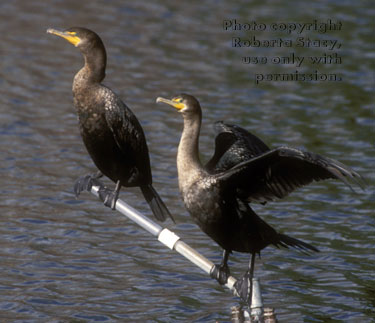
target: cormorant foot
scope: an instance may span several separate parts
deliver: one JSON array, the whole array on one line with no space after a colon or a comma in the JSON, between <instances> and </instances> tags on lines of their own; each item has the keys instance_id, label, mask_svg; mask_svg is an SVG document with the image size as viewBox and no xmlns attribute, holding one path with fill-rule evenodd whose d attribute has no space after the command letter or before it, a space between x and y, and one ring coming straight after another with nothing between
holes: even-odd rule
<instances>
[{"instance_id":1,"label":"cormorant foot","mask_svg":"<svg viewBox=\"0 0 375 323\"><path fill-rule=\"evenodd\" d=\"M234 287L237 293L244 302L250 306L252 304L248 302L251 301L251 297L250 293L252 293L251 282L251 276L250 271L247 271L242 277L241 279L237 280L237 281L234 285Z\"/></svg>"},{"instance_id":2,"label":"cormorant foot","mask_svg":"<svg viewBox=\"0 0 375 323\"><path fill-rule=\"evenodd\" d=\"M100 198L103 202L105 206L109 207L113 210L115 210L115 206L118 198L119 193L115 190L112 190L104 186L101 186L98 192Z\"/></svg>"},{"instance_id":3,"label":"cormorant foot","mask_svg":"<svg viewBox=\"0 0 375 323\"><path fill-rule=\"evenodd\" d=\"M99 178L98 174L94 175L89 175L83 176L77 179L74 185L74 192L77 199L78 197L82 191L86 190L87 191L91 191L92 186L94 185L96 186L103 187L103 184L97 179Z\"/></svg>"},{"instance_id":4,"label":"cormorant foot","mask_svg":"<svg viewBox=\"0 0 375 323\"><path fill-rule=\"evenodd\" d=\"M220 285L225 285L230 275L230 271L229 266L222 264L220 265L215 265L211 271L210 273L210 277L217 280Z\"/></svg>"}]
</instances>

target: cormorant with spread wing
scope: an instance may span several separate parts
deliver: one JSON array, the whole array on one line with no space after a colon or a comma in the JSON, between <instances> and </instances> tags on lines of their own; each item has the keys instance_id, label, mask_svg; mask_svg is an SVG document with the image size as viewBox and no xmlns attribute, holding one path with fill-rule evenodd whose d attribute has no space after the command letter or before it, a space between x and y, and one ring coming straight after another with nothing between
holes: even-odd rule
<instances>
[{"instance_id":1,"label":"cormorant with spread wing","mask_svg":"<svg viewBox=\"0 0 375 323\"><path fill-rule=\"evenodd\" d=\"M158 97L157 102L163 102L176 108L183 115L184 125L177 155L177 163L179 187L185 207L202 230L224 249L222 264L215 267L210 275L224 285L229 275L228 258L232 251L250 253L251 257L248 270L235 286L241 297L248 302L252 294L252 279L256 254L269 245L298 248L307 251L319 251L316 248L306 243L278 232L259 217L249 206L248 202L265 202L284 197L297 188L315 181L332 178L341 180L349 185L346 178L361 178L358 174L344 165L330 158L288 147L281 147L271 150L260 139L239 127L220 122L215 124L217 135L215 143L215 153L209 162L204 166L200 163L198 146L202 115L200 104L192 95L181 94L171 100Z\"/></svg>"}]
</instances>

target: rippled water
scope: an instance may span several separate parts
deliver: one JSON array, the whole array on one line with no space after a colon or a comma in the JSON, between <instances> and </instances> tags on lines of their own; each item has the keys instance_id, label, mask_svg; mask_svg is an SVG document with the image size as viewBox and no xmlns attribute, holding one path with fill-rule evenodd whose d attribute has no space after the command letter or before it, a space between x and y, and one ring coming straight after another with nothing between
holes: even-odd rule
<instances>
[{"instance_id":1,"label":"rippled water","mask_svg":"<svg viewBox=\"0 0 375 323\"><path fill-rule=\"evenodd\" d=\"M182 121L173 109L153 103L158 95L172 96L183 91L196 95L203 105L204 119L200 147L203 159L209 158L213 148L211 122L221 119L241 125L263 138L270 146L285 144L303 148L335 158L351 166L368 180L367 191L354 193L342 184L335 182L316 183L294 193L282 202L256 207L257 212L277 229L313 244L322 252L309 256L270 247L264 250L256 265L256 276L260 277L265 306L275 307L280 322L368 322L375 319L375 267L374 172L374 51L373 36L375 12L371 1L319 1L313 2L245 1L229 2L206 0L197 4L168 1L125 3L121 1L29 1L16 0L0 2L1 57L0 66L1 211L0 224L0 321L41 322L65 321L80 322L129 321L230 321L230 307L239 301L181 257L162 247L150 236L118 214L105 208L88 192L77 201L71 192L75 178L95 170L80 140L71 95L71 81L83 62L79 52L66 42L45 33L48 27L86 26L98 32L106 44L109 58L106 83L118 93L137 115L145 130L150 149L155 186L177 219L177 225L166 224L212 261L219 262L221 250L191 223L178 194L175 159ZM222 20L235 18L247 21L309 21L313 19L341 19L344 29L337 36L342 43L343 64L321 69L341 73L344 81L333 83L270 82L255 86L254 73L274 73L277 68L270 66L249 66L241 63L240 56L268 54L272 49L239 49L230 47L232 33L222 31ZM122 198L150 217L151 212L136 188L122 191ZM233 273L238 276L246 269L247 255L235 254L231 259ZM273 53L283 53L279 47Z\"/></svg>"}]
</instances>

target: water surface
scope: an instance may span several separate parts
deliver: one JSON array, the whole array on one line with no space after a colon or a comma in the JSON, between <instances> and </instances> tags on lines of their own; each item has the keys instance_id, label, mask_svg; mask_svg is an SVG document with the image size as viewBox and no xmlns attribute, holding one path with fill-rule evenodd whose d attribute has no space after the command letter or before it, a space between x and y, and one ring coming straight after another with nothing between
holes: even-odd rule
<instances>
[{"instance_id":1,"label":"water surface","mask_svg":"<svg viewBox=\"0 0 375 323\"><path fill-rule=\"evenodd\" d=\"M45 322L60 321L99 322L122 321L230 321L230 308L239 301L181 257L162 247L149 235L117 213L103 207L94 197L87 193L77 201L72 194L72 185L77 177L95 170L81 142L71 96L72 78L83 62L80 53L70 44L44 32L50 27L86 26L99 33L107 46L108 60L106 84L115 90L137 115L145 130L150 150L155 186L177 220L177 225L166 223L187 242L211 260L219 263L221 250L193 224L182 204L178 191L175 157L182 125L181 116L168 106L154 104L158 95L170 97L181 92L191 93L201 101L204 117L200 146L202 160L208 159L213 150L212 123L219 119L241 125L259 136L272 147L283 144L303 148L337 159L359 171L368 181L367 191L354 193L339 182L320 182L299 190L281 202L254 207L264 219L281 231L313 244L322 251L318 254L307 256L292 250L265 249L256 264L256 276L260 277L265 306L274 307L280 322L370 322L375 316L374 163L374 83L373 8L368 1L321 1L311 2L245 1L229 2L206 0L198 4L167 1L127 3L120 1L51 1L47 4L39 0L31 2L17 0L0 3L1 56L0 95L1 182L0 253L0 319L5 322ZM254 85L254 73L280 73L294 70L287 67L243 65L240 58L244 55L283 55L285 49L239 49L231 47L232 32L222 31L222 20L233 18L245 21L306 21L331 18L343 21L344 30L332 35L342 42L342 65L321 67L321 71L342 73L343 81L330 83L272 82ZM151 212L137 189L123 189L120 197L150 217ZM247 255L235 254L231 259L233 274L238 277L247 268ZM302 48L299 55L310 55L311 51Z\"/></svg>"}]
</instances>

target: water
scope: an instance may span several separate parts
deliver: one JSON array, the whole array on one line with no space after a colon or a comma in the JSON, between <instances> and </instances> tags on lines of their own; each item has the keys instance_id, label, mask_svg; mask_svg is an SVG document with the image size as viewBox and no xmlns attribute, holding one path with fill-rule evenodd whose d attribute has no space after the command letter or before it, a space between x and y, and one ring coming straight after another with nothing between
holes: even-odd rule
<instances>
[{"instance_id":1,"label":"water","mask_svg":"<svg viewBox=\"0 0 375 323\"><path fill-rule=\"evenodd\" d=\"M181 257L162 247L150 236L118 214L105 208L87 192L77 201L72 194L72 183L81 175L93 172L94 168L82 145L72 104L71 87L72 78L83 62L79 52L67 42L44 32L50 27L86 26L98 32L106 44L109 58L106 83L118 93L137 115L145 130L151 155L155 186L176 218L178 225L166 224L212 261L219 262L221 250L190 221L178 194L175 159L182 123L181 116L167 106L154 104L159 95L170 97L183 91L198 96L205 111L200 147L203 160L209 158L213 148L211 122L222 119L245 127L273 146L288 144L335 158L351 166L366 177L368 184L366 192L353 193L341 183L333 182L316 183L294 193L282 202L256 207L256 211L279 230L311 243L322 251L309 257L290 250L265 249L256 264L256 276L260 278L265 305L275 307L280 322L370 322L375 318L375 233L373 185L374 181L373 82L374 61L373 28L374 9L370 1L286 2L239 1L231 3L209 0L196 4L166 1L127 3L118 0L104 2L50 1L17 1L3 1L0 5L1 54L0 97L1 180L0 255L0 317L2 322L21 322L200 321L229 321L230 308L239 301ZM244 21L309 21L313 19L341 19L345 28L335 35L342 43L343 64L320 69L327 72L341 72L343 82L323 83L282 82L254 85L254 73L281 73L285 67L243 65L240 60L241 55L268 55L272 49L238 49L230 47L232 33L222 31L222 20L234 17ZM150 217L151 212L136 188L122 191L121 198ZM233 274L238 277L247 267L247 255L236 254L230 258ZM285 49L275 48L273 54L282 54ZM299 55L311 54L302 48Z\"/></svg>"}]
</instances>

